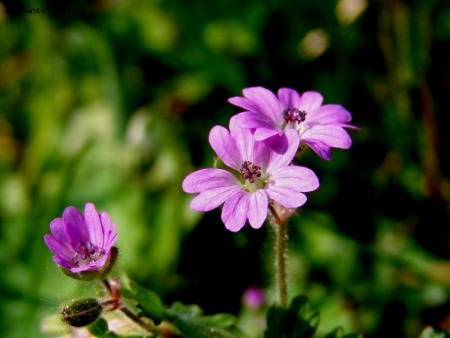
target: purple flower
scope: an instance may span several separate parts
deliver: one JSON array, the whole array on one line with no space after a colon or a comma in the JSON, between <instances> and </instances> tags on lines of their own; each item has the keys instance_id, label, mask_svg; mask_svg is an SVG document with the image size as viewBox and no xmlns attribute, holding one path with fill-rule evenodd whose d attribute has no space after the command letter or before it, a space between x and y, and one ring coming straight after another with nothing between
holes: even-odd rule
<instances>
[{"instance_id":1,"label":"purple flower","mask_svg":"<svg viewBox=\"0 0 450 338\"><path fill-rule=\"evenodd\" d=\"M351 145L351 140L348 134L343 128L359 129L347 123L351 121L351 114L340 105L334 104L322 105L323 99L321 93L310 91L306 92L301 95L295 90L287 88L278 89L278 98L270 91L262 87L252 87L243 89L244 97L231 97L228 102L247 110L237 115L237 124L244 128L254 129L255 139L259 141L267 139L276 135L283 135L284 131L292 129L297 130L301 141L311 147L322 159L331 160L330 147L348 149Z\"/></svg>"},{"instance_id":2,"label":"purple flower","mask_svg":"<svg viewBox=\"0 0 450 338\"><path fill-rule=\"evenodd\" d=\"M53 258L55 263L74 274L92 271L102 271L107 268L108 259L112 249L118 237L116 230L116 223L111 223L109 216L106 212L97 213L95 206L91 203L85 204L85 213L84 217L75 207L70 206L65 209L62 218L56 218L50 224L50 229L53 235L45 235L44 240L49 249L55 254Z\"/></svg>"},{"instance_id":3,"label":"purple flower","mask_svg":"<svg viewBox=\"0 0 450 338\"><path fill-rule=\"evenodd\" d=\"M264 305L265 299L265 298L263 290L259 287L255 286L251 286L244 291L243 298L244 303L248 308L257 309Z\"/></svg>"},{"instance_id":4,"label":"purple flower","mask_svg":"<svg viewBox=\"0 0 450 338\"><path fill-rule=\"evenodd\" d=\"M226 228L232 231L238 231L244 226L247 220L253 228L260 228L267 217L269 201L273 200L286 208L296 208L304 204L308 198L302 193L314 190L320 185L316 176L310 169L302 167L289 165L298 149L299 141L296 133L285 133L288 141L287 148L284 152L277 151L277 143L269 147L265 142L256 141L250 130L238 127L235 122L235 117L230 120L230 131L220 126L215 126L211 131L209 137L210 144L224 164L233 169L233 173L222 169L202 169L189 174L182 183L183 190L188 193L200 193L190 203L191 208L198 211L209 211L224 203L221 216Z\"/></svg>"}]
</instances>

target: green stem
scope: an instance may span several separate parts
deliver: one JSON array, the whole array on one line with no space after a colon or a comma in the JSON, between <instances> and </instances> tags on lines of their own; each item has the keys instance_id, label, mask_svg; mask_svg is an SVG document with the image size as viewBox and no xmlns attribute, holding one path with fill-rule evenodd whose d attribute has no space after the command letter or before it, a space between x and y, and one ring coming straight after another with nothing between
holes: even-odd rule
<instances>
[{"instance_id":1,"label":"green stem","mask_svg":"<svg viewBox=\"0 0 450 338\"><path fill-rule=\"evenodd\" d=\"M129 309L125 306L122 305L119 309L123 313L131 320L142 328L148 332L155 334L157 336L161 335L160 334L159 330L154 326L143 321L138 317Z\"/></svg>"},{"instance_id":2,"label":"green stem","mask_svg":"<svg viewBox=\"0 0 450 338\"><path fill-rule=\"evenodd\" d=\"M127 307L121 303L120 296L118 290L114 290L110 283L107 279L102 279L102 282L109 296L113 297L104 303L105 305L109 302L113 303L116 302L118 306L116 309L118 309L127 317L143 329L157 336L161 336L162 332L158 328L152 324L144 321L136 315Z\"/></svg>"},{"instance_id":3,"label":"green stem","mask_svg":"<svg viewBox=\"0 0 450 338\"><path fill-rule=\"evenodd\" d=\"M286 266L287 256L286 252L287 234L287 223L281 220L275 209L270 204L269 208L272 213L273 219L271 223L275 231L276 237L276 264L275 264L278 286L280 305L286 308L287 306L287 279Z\"/></svg>"}]
</instances>

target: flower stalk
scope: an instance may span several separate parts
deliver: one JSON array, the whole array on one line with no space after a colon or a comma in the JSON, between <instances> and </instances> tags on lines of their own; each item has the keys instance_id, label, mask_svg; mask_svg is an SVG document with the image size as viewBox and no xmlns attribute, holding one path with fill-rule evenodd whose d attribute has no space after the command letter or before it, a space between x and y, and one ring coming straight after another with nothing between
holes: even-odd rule
<instances>
[{"instance_id":1,"label":"flower stalk","mask_svg":"<svg viewBox=\"0 0 450 338\"><path fill-rule=\"evenodd\" d=\"M276 272L279 296L280 305L285 308L287 307L287 274L286 270L287 254L286 248L287 240L287 222L280 217L275 209L273 205L269 204L269 208L272 215L271 225L273 226L275 233L276 238L275 242L276 256L276 262L275 266Z\"/></svg>"},{"instance_id":2,"label":"flower stalk","mask_svg":"<svg viewBox=\"0 0 450 338\"><path fill-rule=\"evenodd\" d=\"M129 319L143 329L148 332L153 334L158 337L165 337L164 332L157 327L151 323L144 321L129 309L129 308L122 304L121 300L121 296L119 290L119 286L115 279L113 285L106 279L102 279L102 282L105 288L107 293L111 298L105 302L113 305L111 309L112 310L118 309Z\"/></svg>"}]
</instances>

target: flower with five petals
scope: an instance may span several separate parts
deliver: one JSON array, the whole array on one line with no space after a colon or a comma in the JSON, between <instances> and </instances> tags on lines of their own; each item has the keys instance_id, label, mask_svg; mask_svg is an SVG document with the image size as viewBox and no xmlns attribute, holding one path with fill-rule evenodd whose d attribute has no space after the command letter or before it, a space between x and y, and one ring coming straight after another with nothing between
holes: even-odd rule
<instances>
[{"instance_id":1,"label":"flower with five petals","mask_svg":"<svg viewBox=\"0 0 450 338\"><path fill-rule=\"evenodd\" d=\"M51 235L45 235L44 240L49 249L54 253L53 261L59 265L67 275L80 279L92 279L101 277L108 273L115 261L117 256L117 249L113 246L117 240L118 236L116 232L116 223L112 223L107 213L103 212L97 213L95 206L91 203L85 204L85 212L84 217L75 207L69 206L64 210L62 218L56 218L50 224Z\"/></svg>"},{"instance_id":2,"label":"flower with five petals","mask_svg":"<svg viewBox=\"0 0 450 338\"><path fill-rule=\"evenodd\" d=\"M182 188L186 193L199 193L191 202L191 208L198 211L209 211L223 204L221 217L227 229L235 232L240 230L248 220L249 224L254 228L260 228L267 217L269 204L274 201L286 208L297 208L304 204L307 199L304 193L318 188L319 182L313 171L307 168L290 164L298 148L299 140L295 132L287 132L287 148L280 151L280 143L275 143L270 146L261 141L256 141L251 131L237 126L235 116L230 120L230 131L220 126L214 126L209 135L209 141L216 154L231 171L215 168L198 170L188 175L182 183Z\"/></svg>"},{"instance_id":3,"label":"flower with five petals","mask_svg":"<svg viewBox=\"0 0 450 338\"><path fill-rule=\"evenodd\" d=\"M254 130L255 139L259 141L276 136L283 136L286 130L297 130L301 144L306 144L325 160L331 160L331 147L344 149L348 149L351 145L351 140L344 128L359 129L347 123L351 121L351 114L340 105L334 104L322 105L323 97L319 92L307 91L301 95L295 90L288 88L280 88L277 96L266 88L260 87L243 88L243 97L233 97L229 99L230 103L245 109L245 111L237 115L237 122L239 126Z\"/></svg>"}]
</instances>

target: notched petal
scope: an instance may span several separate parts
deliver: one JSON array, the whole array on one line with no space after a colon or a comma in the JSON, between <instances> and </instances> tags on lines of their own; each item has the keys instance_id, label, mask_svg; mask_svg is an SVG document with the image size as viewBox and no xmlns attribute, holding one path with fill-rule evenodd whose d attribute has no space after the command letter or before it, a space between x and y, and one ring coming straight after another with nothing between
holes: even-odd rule
<instances>
[{"instance_id":1,"label":"notched petal","mask_svg":"<svg viewBox=\"0 0 450 338\"><path fill-rule=\"evenodd\" d=\"M85 206L85 222L88 229L90 242L95 246L102 248L103 246L104 231L99 215L96 210L94 205L91 203L87 203Z\"/></svg>"},{"instance_id":2,"label":"notched petal","mask_svg":"<svg viewBox=\"0 0 450 338\"><path fill-rule=\"evenodd\" d=\"M66 234L72 246L75 247L80 243L83 243L89 241L89 232L83 216L81 214L75 207L70 206L65 209L62 219L63 219Z\"/></svg>"},{"instance_id":3,"label":"notched petal","mask_svg":"<svg viewBox=\"0 0 450 338\"><path fill-rule=\"evenodd\" d=\"M225 170L221 169L201 169L190 174L183 180L182 184L182 188L184 192L191 193L198 193L203 191L220 187L234 186L238 186L239 182L236 177L229 172Z\"/></svg>"},{"instance_id":4,"label":"notched petal","mask_svg":"<svg viewBox=\"0 0 450 338\"><path fill-rule=\"evenodd\" d=\"M243 192L236 194L230 198L226 200L223 207L221 217L224 224L227 229L233 232L237 232L244 226L246 222L248 217L249 207L249 193Z\"/></svg>"},{"instance_id":5,"label":"notched petal","mask_svg":"<svg viewBox=\"0 0 450 338\"><path fill-rule=\"evenodd\" d=\"M228 199L241 190L238 186L228 186L226 187L221 187L204 191L197 196L191 201L190 206L193 210L206 212L211 210L217 207L223 203Z\"/></svg>"},{"instance_id":6,"label":"notched petal","mask_svg":"<svg viewBox=\"0 0 450 338\"><path fill-rule=\"evenodd\" d=\"M248 219L251 226L256 229L260 228L263 224L267 217L268 211L268 199L266 194L263 190L258 190L250 195Z\"/></svg>"},{"instance_id":7,"label":"notched petal","mask_svg":"<svg viewBox=\"0 0 450 338\"><path fill-rule=\"evenodd\" d=\"M214 150L220 159L228 166L238 171L242 161L240 157L240 153L235 143L228 130L221 126L214 126L210 132L209 137L209 142L211 146Z\"/></svg>"}]
</instances>

